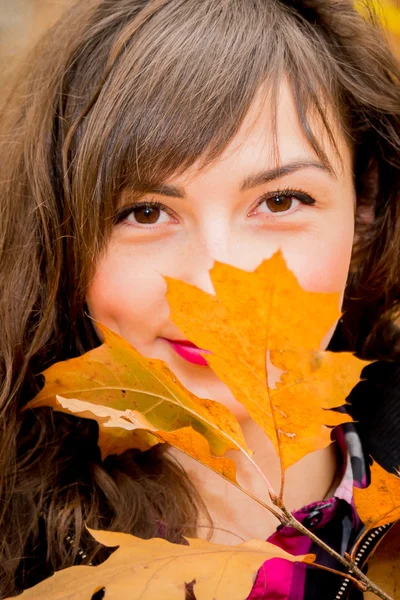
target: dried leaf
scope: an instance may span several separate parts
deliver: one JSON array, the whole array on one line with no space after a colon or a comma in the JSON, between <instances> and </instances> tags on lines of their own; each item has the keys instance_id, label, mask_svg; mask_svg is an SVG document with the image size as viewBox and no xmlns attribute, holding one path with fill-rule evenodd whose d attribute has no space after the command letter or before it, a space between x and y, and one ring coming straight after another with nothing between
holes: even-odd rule
<instances>
[{"instance_id":1,"label":"dried leaf","mask_svg":"<svg viewBox=\"0 0 400 600\"><path fill-rule=\"evenodd\" d=\"M311 555L301 556L292 556L271 543L254 540L234 546L224 546L197 539L188 539L189 545L177 545L158 538L147 540L143 540L127 534L88 530L97 541L109 547L120 546L106 561L97 567L77 566L65 569L31 589L24 592L21 596L22 600L41 600L46 597L55 600L91 600L93 593L105 587L104 600L185 600L185 584L193 583L193 590L198 600L232 600L247 597L251 590L258 570L265 561L276 557L296 562L312 563L315 557Z\"/></svg>"},{"instance_id":2,"label":"dried leaf","mask_svg":"<svg viewBox=\"0 0 400 600\"><path fill-rule=\"evenodd\" d=\"M54 407L57 410L57 405L66 412L79 415L80 417L93 419L97 421L99 425L99 437L98 444L101 450L103 460L109 454L120 454L126 450L127 446L145 451L162 442L162 441L150 432L156 431L146 417L137 411L130 410L122 411L107 406L99 405L73 398L70 399L57 395Z\"/></svg>"},{"instance_id":3,"label":"dried leaf","mask_svg":"<svg viewBox=\"0 0 400 600\"><path fill-rule=\"evenodd\" d=\"M400 519L400 477L388 472L375 462L371 466L371 483L366 489L354 488L354 499L357 511L367 530L387 524Z\"/></svg>"},{"instance_id":4,"label":"dried leaf","mask_svg":"<svg viewBox=\"0 0 400 600\"><path fill-rule=\"evenodd\" d=\"M101 433L100 441L103 457L112 452L121 452L130 448L146 449L155 443L154 434L160 437L162 431L164 442L168 439L180 448L190 449L197 460L204 459L208 465L233 481L235 480L235 462L225 459L220 461L212 459L224 456L229 449L239 450L250 456L240 427L232 413L218 402L198 398L187 390L176 378L163 361L143 357L124 339L102 325L97 324L104 337L104 344L80 357L55 364L44 372L45 386L41 391L25 408L50 406L59 411L76 414L78 401L83 401L81 416L93 418L99 422ZM170 434L183 429L182 440ZM127 409L131 417L131 425L127 419ZM201 439L201 435L206 439L206 445ZM68 407L64 400L71 401Z\"/></svg>"},{"instance_id":5,"label":"dried leaf","mask_svg":"<svg viewBox=\"0 0 400 600\"><path fill-rule=\"evenodd\" d=\"M261 426L274 445L284 470L310 452L326 447L331 443L331 427L350 420L350 416L330 410L343 405L348 394L359 379L361 371L368 363L349 353L338 354L319 350L322 340L339 316L339 293L316 293L303 290L294 275L287 267L281 252L277 252L271 259L265 261L252 273L216 262L210 272L216 295L208 294L187 283L167 278L168 289L167 296L171 311L171 319L190 341L212 353L203 355L215 373L231 390L235 398L245 406L253 420ZM275 388L268 385L267 358L284 373Z\"/></svg>"},{"instance_id":6,"label":"dried leaf","mask_svg":"<svg viewBox=\"0 0 400 600\"><path fill-rule=\"evenodd\" d=\"M104 456L111 454L117 454L126 450L126 441L125 431L131 432L132 437L129 442L131 448L134 442L134 447L144 451L159 443L169 443L233 482L236 482L236 474L235 463L231 460L226 458L214 457L211 453L209 445L206 439L191 427L186 427L170 432L157 431L142 414L131 410L121 411L108 407L74 399L67 399L57 396L57 401L62 408L67 409L72 413L85 418L95 419L99 424L99 445Z\"/></svg>"}]
</instances>

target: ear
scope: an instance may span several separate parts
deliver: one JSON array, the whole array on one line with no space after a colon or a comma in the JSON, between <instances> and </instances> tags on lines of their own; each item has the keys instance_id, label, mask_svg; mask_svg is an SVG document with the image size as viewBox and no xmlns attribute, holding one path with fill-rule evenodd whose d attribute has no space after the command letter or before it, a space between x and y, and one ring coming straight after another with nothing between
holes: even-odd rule
<instances>
[{"instance_id":1,"label":"ear","mask_svg":"<svg viewBox=\"0 0 400 600\"><path fill-rule=\"evenodd\" d=\"M355 217L355 230L354 243L358 242L361 240L363 233L370 229L375 220L375 208L374 204L367 205L359 203L356 208Z\"/></svg>"},{"instance_id":2,"label":"ear","mask_svg":"<svg viewBox=\"0 0 400 600\"><path fill-rule=\"evenodd\" d=\"M358 179L356 182L356 197L355 224L354 247L356 248L362 243L375 221L375 205L379 187L379 174L376 161L372 159L367 168Z\"/></svg>"}]
</instances>

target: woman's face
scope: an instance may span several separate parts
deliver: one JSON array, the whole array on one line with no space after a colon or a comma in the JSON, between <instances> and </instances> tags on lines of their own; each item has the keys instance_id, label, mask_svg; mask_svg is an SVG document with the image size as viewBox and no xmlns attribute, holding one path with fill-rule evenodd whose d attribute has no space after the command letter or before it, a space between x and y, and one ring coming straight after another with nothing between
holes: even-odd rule
<instances>
[{"instance_id":1,"label":"woman's face","mask_svg":"<svg viewBox=\"0 0 400 600\"><path fill-rule=\"evenodd\" d=\"M243 420L246 413L208 366L196 364L181 356L185 346L174 346L167 340L184 340L186 336L170 321L164 275L188 282L208 292L213 292L209 271L215 260L251 271L281 247L288 264L306 290L344 293L353 243L355 196L351 166L351 154L343 138L337 133L337 142L342 162L328 143L326 133L314 122L314 132L320 131L320 141L332 165L333 171L324 168L312 150L300 126L289 88L282 84L277 115L277 138L280 154L281 174L277 173L268 108L257 113L259 100L255 102L241 129L221 157L208 168L201 170L195 165L181 176L160 183L160 188L138 200L126 192L121 200L121 209L127 208L114 228L106 251L101 257L87 293L87 302L92 316L125 338L144 356L164 360L185 386L196 395L221 401ZM143 207L143 202L161 202L161 207ZM327 347L331 331L323 342Z\"/></svg>"}]
</instances>

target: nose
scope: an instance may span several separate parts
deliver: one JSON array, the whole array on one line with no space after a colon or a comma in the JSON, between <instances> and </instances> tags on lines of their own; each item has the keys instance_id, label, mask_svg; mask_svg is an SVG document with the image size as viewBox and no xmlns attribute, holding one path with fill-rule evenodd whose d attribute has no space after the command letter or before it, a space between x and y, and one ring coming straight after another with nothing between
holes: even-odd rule
<instances>
[{"instance_id":1,"label":"nose","mask_svg":"<svg viewBox=\"0 0 400 600\"><path fill-rule=\"evenodd\" d=\"M185 273L183 279L187 282L199 288L205 292L211 294L215 293L210 275L210 271L216 261L240 268L249 269L245 264L249 257L244 255L243 250L239 239L234 233L227 220L219 219L214 219L212 223L208 222L208 226L201 231L192 242L185 261L186 263Z\"/></svg>"},{"instance_id":2,"label":"nose","mask_svg":"<svg viewBox=\"0 0 400 600\"><path fill-rule=\"evenodd\" d=\"M178 278L199 288L210 295L215 293L209 272L215 261L229 263L232 259L230 249L230 238L231 234L227 218L222 215L216 215L214 210L214 215L209 215L193 230L187 239L187 243L182 245L178 259L180 266L177 273Z\"/></svg>"}]
</instances>

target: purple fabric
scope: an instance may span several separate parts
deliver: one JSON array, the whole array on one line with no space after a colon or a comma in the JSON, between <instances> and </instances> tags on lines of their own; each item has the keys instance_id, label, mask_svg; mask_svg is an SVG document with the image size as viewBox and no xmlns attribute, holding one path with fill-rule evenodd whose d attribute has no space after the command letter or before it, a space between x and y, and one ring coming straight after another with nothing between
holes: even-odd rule
<instances>
[{"instance_id":1,"label":"purple fabric","mask_svg":"<svg viewBox=\"0 0 400 600\"><path fill-rule=\"evenodd\" d=\"M293 564L287 561L277 558L268 561L262 566L258 573L256 581L248 600L286 600L289 596L291 586L293 577Z\"/></svg>"},{"instance_id":2,"label":"purple fabric","mask_svg":"<svg viewBox=\"0 0 400 600\"><path fill-rule=\"evenodd\" d=\"M270 560L263 564L259 572L254 586L248 600L288 600L303 600L304 594L305 570L305 565L298 563L293 563L278 558ZM268 541L282 548L293 555L308 554L312 542L307 537L300 534L294 529L285 527L275 533L270 537Z\"/></svg>"}]
</instances>

